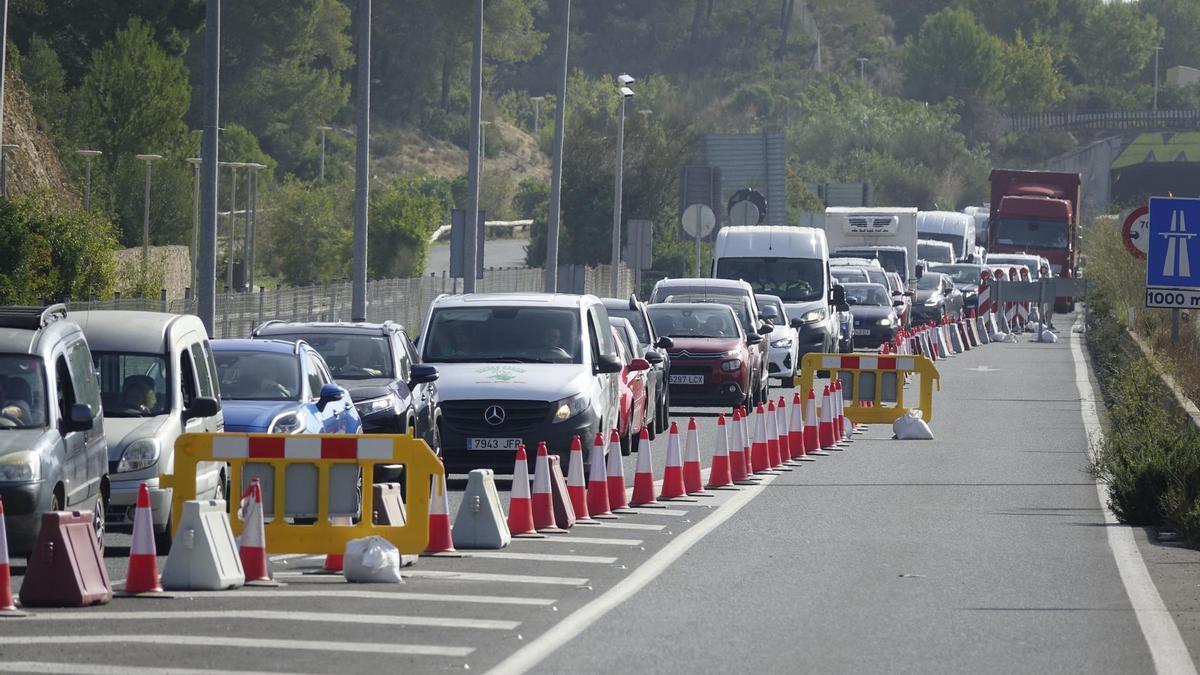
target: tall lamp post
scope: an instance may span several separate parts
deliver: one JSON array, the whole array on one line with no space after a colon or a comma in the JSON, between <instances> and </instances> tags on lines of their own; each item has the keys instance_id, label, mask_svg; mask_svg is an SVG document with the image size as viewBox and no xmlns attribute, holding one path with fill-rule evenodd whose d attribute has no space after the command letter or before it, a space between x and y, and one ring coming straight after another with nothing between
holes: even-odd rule
<instances>
[{"instance_id":1,"label":"tall lamp post","mask_svg":"<svg viewBox=\"0 0 1200 675\"><path fill-rule=\"evenodd\" d=\"M266 168L264 164L250 162L245 164L246 171L246 190L245 227L243 239L244 286L248 291L253 292L254 287L256 231L257 174L259 170Z\"/></svg>"},{"instance_id":2,"label":"tall lamp post","mask_svg":"<svg viewBox=\"0 0 1200 675\"><path fill-rule=\"evenodd\" d=\"M1153 105L1153 109L1156 113L1158 110L1159 80L1159 70L1160 54L1163 49L1161 45L1154 47L1154 84Z\"/></svg>"},{"instance_id":3,"label":"tall lamp post","mask_svg":"<svg viewBox=\"0 0 1200 675\"><path fill-rule=\"evenodd\" d=\"M859 57L855 59L859 63L860 77L860 81L865 83L865 63L870 60L865 57Z\"/></svg>"},{"instance_id":4,"label":"tall lamp post","mask_svg":"<svg viewBox=\"0 0 1200 675\"><path fill-rule=\"evenodd\" d=\"M634 96L634 91L628 86L635 83L636 79L622 72L617 78L618 90L620 98L618 121L618 133L616 155L612 242L610 280L610 297L618 297L619 291L619 274L621 231L621 220L623 177L623 156L625 109L626 101Z\"/></svg>"},{"instance_id":5,"label":"tall lamp post","mask_svg":"<svg viewBox=\"0 0 1200 675\"><path fill-rule=\"evenodd\" d=\"M192 157L185 160L192 166L194 175L193 204L193 224L191 254L191 270L190 285L194 294L198 284L197 263L199 244L200 203L201 172L202 158Z\"/></svg>"},{"instance_id":6,"label":"tall lamp post","mask_svg":"<svg viewBox=\"0 0 1200 675\"><path fill-rule=\"evenodd\" d=\"M534 106L534 117L533 134L536 140L539 134L540 110L540 103L544 100L544 96L532 96L531 100Z\"/></svg>"},{"instance_id":7,"label":"tall lamp post","mask_svg":"<svg viewBox=\"0 0 1200 675\"><path fill-rule=\"evenodd\" d=\"M245 166L243 162L223 162L218 165L230 168L231 172L230 187L229 227L228 231L226 277L226 286L227 292L233 290L234 286L233 268L235 255L236 225L236 201L237 183L236 170Z\"/></svg>"},{"instance_id":8,"label":"tall lamp post","mask_svg":"<svg viewBox=\"0 0 1200 675\"><path fill-rule=\"evenodd\" d=\"M136 159L146 162L145 182L144 187L144 210L143 223L142 254L143 274L148 267L150 229L149 225L150 221L150 206L152 162L163 159L161 155L153 154L137 154Z\"/></svg>"},{"instance_id":9,"label":"tall lamp post","mask_svg":"<svg viewBox=\"0 0 1200 675\"><path fill-rule=\"evenodd\" d=\"M90 209L92 162L93 158L102 155L102 152L97 150L76 150L76 154L85 158L85 178L84 207L85 211Z\"/></svg>"},{"instance_id":10,"label":"tall lamp post","mask_svg":"<svg viewBox=\"0 0 1200 675\"><path fill-rule=\"evenodd\" d=\"M332 131L333 127L324 125L316 127L320 134L320 152L319 175L319 181L323 183L325 180L325 167L326 145L326 136L327 132Z\"/></svg>"}]
</instances>

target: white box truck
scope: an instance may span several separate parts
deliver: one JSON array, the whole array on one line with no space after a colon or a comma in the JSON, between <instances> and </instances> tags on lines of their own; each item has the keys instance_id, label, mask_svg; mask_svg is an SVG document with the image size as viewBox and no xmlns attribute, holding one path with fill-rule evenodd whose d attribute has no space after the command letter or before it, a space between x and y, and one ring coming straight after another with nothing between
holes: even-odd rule
<instances>
[{"instance_id":1,"label":"white box truck","mask_svg":"<svg viewBox=\"0 0 1200 675\"><path fill-rule=\"evenodd\" d=\"M828 207L825 212L824 229L832 257L865 257L878 259L886 270L900 274L910 285L915 284L918 277L916 268L918 257L917 209L902 207Z\"/></svg>"}]
</instances>

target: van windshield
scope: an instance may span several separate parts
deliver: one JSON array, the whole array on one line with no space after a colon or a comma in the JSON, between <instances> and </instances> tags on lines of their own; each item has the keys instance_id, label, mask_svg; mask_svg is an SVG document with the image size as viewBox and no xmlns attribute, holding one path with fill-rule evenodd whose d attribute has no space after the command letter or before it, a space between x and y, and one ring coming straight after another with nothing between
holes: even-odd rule
<instances>
[{"instance_id":1,"label":"van windshield","mask_svg":"<svg viewBox=\"0 0 1200 675\"><path fill-rule=\"evenodd\" d=\"M918 257L931 263L944 263L948 264L954 262L953 255L953 250L949 247L926 243L918 243Z\"/></svg>"},{"instance_id":2,"label":"van windshield","mask_svg":"<svg viewBox=\"0 0 1200 675\"><path fill-rule=\"evenodd\" d=\"M498 363L582 363L582 344L580 315L577 310L536 307L455 307L435 310L423 343L424 361L429 363L477 362Z\"/></svg>"},{"instance_id":3,"label":"van windshield","mask_svg":"<svg viewBox=\"0 0 1200 675\"><path fill-rule=\"evenodd\" d=\"M822 299L824 292L825 268L822 260L813 258L791 258L747 257L731 258L723 257L718 259L715 276L719 278L746 280L756 292L778 296L785 302L804 302Z\"/></svg>"},{"instance_id":4,"label":"van windshield","mask_svg":"<svg viewBox=\"0 0 1200 675\"><path fill-rule=\"evenodd\" d=\"M41 359L26 355L0 355L0 430L19 428L40 428L46 425L46 403L43 368Z\"/></svg>"},{"instance_id":5,"label":"van windshield","mask_svg":"<svg viewBox=\"0 0 1200 675\"><path fill-rule=\"evenodd\" d=\"M907 249L882 249L867 247L865 248L848 248L840 249L830 255L832 259L849 257L858 258L872 258L877 259L886 271L898 274L903 279L909 279ZM836 260L831 260L831 264L837 265Z\"/></svg>"},{"instance_id":6,"label":"van windshield","mask_svg":"<svg viewBox=\"0 0 1200 675\"><path fill-rule=\"evenodd\" d=\"M941 233L920 232L919 236L924 239L943 242L950 244L953 248L955 255L959 255L965 250L965 241L963 236L951 234Z\"/></svg>"},{"instance_id":7,"label":"van windshield","mask_svg":"<svg viewBox=\"0 0 1200 675\"><path fill-rule=\"evenodd\" d=\"M105 417L140 417L162 415L170 410L171 400L168 382L166 360L158 354L95 351L92 355L96 367L99 373L101 398Z\"/></svg>"}]
</instances>

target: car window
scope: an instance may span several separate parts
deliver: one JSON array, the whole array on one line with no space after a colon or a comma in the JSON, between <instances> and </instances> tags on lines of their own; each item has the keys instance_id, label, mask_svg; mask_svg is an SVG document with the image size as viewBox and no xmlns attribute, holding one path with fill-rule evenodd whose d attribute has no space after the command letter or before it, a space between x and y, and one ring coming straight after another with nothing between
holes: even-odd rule
<instances>
[{"instance_id":1,"label":"car window","mask_svg":"<svg viewBox=\"0 0 1200 675\"><path fill-rule=\"evenodd\" d=\"M631 309L627 308L606 308L610 317L624 318L631 324L637 337L642 343L647 344L651 342L649 329L647 325L645 316L640 309Z\"/></svg>"},{"instance_id":2,"label":"car window","mask_svg":"<svg viewBox=\"0 0 1200 675\"><path fill-rule=\"evenodd\" d=\"M410 381L411 375L411 368L413 361L412 353L409 352L406 346L407 338L403 333L399 333L392 339L391 344L396 356L399 370L397 374L397 378L406 382Z\"/></svg>"},{"instance_id":3,"label":"car window","mask_svg":"<svg viewBox=\"0 0 1200 675\"><path fill-rule=\"evenodd\" d=\"M298 401L301 392L300 371L294 354L242 351L221 351L216 356L216 366L220 384L220 393L222 400L255 400Z\"/></svg>"},{"instance_id":4,"label":"car window","mask_svg":"<svg viewBox=\"0 0 1200 675\"><path fill-rule=\"evenodd\" d=\"M315 399L319 398L321 389L326 382L321 371L320 367L312 354L308 354L305 359L307 363L305 367L309 390L309 394L310 398Z\"/></svg>"},{"instance_id":5,"label":"car window","mask_svg":"<svg viewBox=\"0 0 1200 675\"><path fill-rule=\"evenodd\" d=\"M601 349L604 354L617 354L615 341L611 331L601 331L600 335ZM588 308L588 313L594 315L597 326L605 326L609 325L609 318L606 309L601 305L594 305Z\"/></svg>"},{"instance_id":6,"label":"car window","mask_svg":"<svg viewBox=\"0 0 1200 675\"><path fill-rule=\"evenodd\" d=\"M172 401L166 364L166 358L159 354L124 352L97 351L93 353L94 362L99 371L100 388L99 392L107 417L139 417L160 415L171 409ZM83 399L82 387L76 387Z\"/></svg>"},{"instance_id":7,"label":"car window","mask_svg":"<svg viewBox=\"0 0 1200 675\"><path fill-rule=\"evenodd\" d=\"M213 359L211 348L208 343L195 343L190 349L195 367L200 396L216 398L214 383L218 372L213 364Z\"/></svg>"},{"instance_id":8,"label":"car window","mask_svg":"<svg viewBox=\"0 0 1200 675\"><path fill-rule=\"evenodd\" d=\"M593 364L599 363L599 360L602 353L599 324L596 323L594 315L588 312L587 317L587 328L589 344Z\"/></svg>"},{"instance_id":9,"label":"car window","mask_svg":"<svg viewBox=\"0 0 1200 675\"><path fill-rule=\"evenodd\" d=\"M381 335L369 335L358 333L340 333L316 332L312 333L270 334L269 338L291 341L303 340L319 353L331 371L340 379L353 379L394 378L388 339Z\"/></svg>"},{"instance_id":10,"label":"car window","mask_svg":"<svg viewBox=\"0 0 1200 675\"><path fill-rule=\"evenodd\" d=\"M0 355L0 431L9 428L33 428L44 427L47 422L47 405L44 373L41 359L31 356L15 354L9 355Z\"/></svg>"},{"instance_id":11,"label":"car window","mask_svg":"<svg viewBox=\"0 0 1200 675\"><path fill-rule=\"evenodd\" d=\"M740 337L737 322L728 308L715 305L710 308L699 308L687 307L673 308L668 305L650 308L650 317L657 333L671 337L696 337L717 338Z\"/></svg>"},{"instance_id":12,"label":"car window","mask_svg":"<svg viewBox=\"0 0 1200 675\"><path fill-rule=\"evenodd\" d=\"M82 339L67 347L67 356L68 364L72 377L72 384L77 402L90 406L94 414L102 409L100 394L96 373L88 346Z\"/></svg>"},{"instance_id":13,"label":"car window","mask_svg":"<svg viewBox=\"0 0 1200 675\"><path fill-rule=\"evenodd\" d=\"M69 418L69 411L75 400L75 395L71 380L71 376L65 356L59 356L55 362L56 386L56 401L59 411L60 433L65 429L65 423Z\"/></svg>"},{"instance_id":14,"label":"car window","mask_svg":"<svg viewBox=\"0 0 1200 675\"><path fill-rule=\"evenodd\" d=\"M181 351L180 358L181 408L185 409L189 408L198 396L198 392L192 355L190 350L185 348Z\"/></svg>"}]
</instances>

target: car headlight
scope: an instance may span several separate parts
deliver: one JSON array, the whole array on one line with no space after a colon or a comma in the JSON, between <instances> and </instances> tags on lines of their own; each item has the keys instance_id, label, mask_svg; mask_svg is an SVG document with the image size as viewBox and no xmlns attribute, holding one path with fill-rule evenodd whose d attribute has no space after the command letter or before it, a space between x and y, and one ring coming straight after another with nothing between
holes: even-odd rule
<instances>
[{"instance_id":1,"label":"car headlight","mask_svg":"<svg viewBox=\"0 0 1200 675\"><path fill-rule=\"evenodd\" d=\"M160 446L157 440L148 438L135 441L128 445L122 455L117 467L117 473L135 471L152 466L158 461L160 454Z\"/></svg>"},{"instance_id":2,"label":"car headlight","mask_svg":"<svg viewBox=\"0 0 1200 675\"><path fill-rule=\"evenodd\" d=\"M938 299L929 299L923 303L925 307L935 307L938 303Z\"/></svg>"},{"instance_id":3,"label":"car headlight","mask_svg":"<svg viewBox=\"0 0 1200 675\"><path fill-rule=\"evenodd\" d=\"M556 410L553 419L553 423L563 422L583 412L588 408L590 403L589 398L586 393L581 393L555 402L552 407Z\"/></svg>"},{"instance_id":4,"label":"car headlight","mask_svg":"<svg viewBox=\"0 0 1200 675\"><path fill-rule=\"evenodd\" d=\"M721 362L721 366L720 367L723 372L737 372L742 366L742 361L738 359L729 359Z\"/></svg>"},{"instance_id":5,"label":"car headlight","mask_svg":"<svg viewBox=\"0 0 1200 675\"><path fill-rule=\"evenodd\" d=\"M0 482L18 482L35 481L40 478L40 460L36 452L30 451L22 451L8 454L0 457Z\"/></svg>"},{"instance_id":6,"label":"car headlight","mask_svg":"<svg viewBox=\"0 0 1200 675\"><path fill-rule=\"evenodd\" d=\"M303 424L298 414L294 412L289 412L281 415L275 418L268 427L268 433L293 434L299 433L303 429Z\"/></svg>"},{"instance_id":7,"label":"car headlight","mask_svg":"<svg viewBox=\"0 0 1200 675\"><path fill-rule=\"evenodd\" d=\"M772 341L769 345L774 348L785 349L790 349L793 342L791 338L783 338Z\"/></svg>"},{"instance_id":8,"label":"car headlight","mask_svg":"<svg viewBox=\"0 0 1200 675\"><path fill-rule=\"evenodd\" d=\"M892 318L883 318L878 320L878 325L886 327L892 325Z\"/></svg>"},{"instance_id":9,"label":"car headlight","mask_svg":"<svg viewBox=\"0 0 1200 675\"><path fill-rule=\"evenodd\" d=\"M811 310L801 316L801 321L804 323L811 323L820 321L825 319L827 315L827 311L823 308Z\"/></svg>"},{"instance_id":10,"label":"car headlight","mask_svg":"<svg viewBox=\"0 0 1200 675\"><path fill-rule=\"evenodd\" d=\"M364 401L355 404L355 407L362 418L386 410L394 410L395 406L395 397L391 395Z\"/></svg>"}]
</instances>

